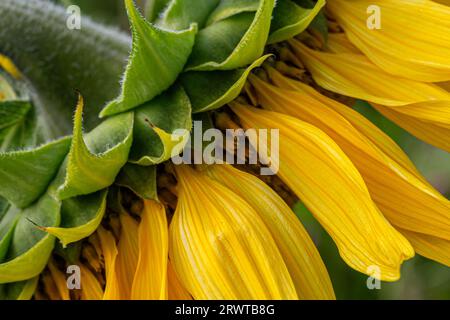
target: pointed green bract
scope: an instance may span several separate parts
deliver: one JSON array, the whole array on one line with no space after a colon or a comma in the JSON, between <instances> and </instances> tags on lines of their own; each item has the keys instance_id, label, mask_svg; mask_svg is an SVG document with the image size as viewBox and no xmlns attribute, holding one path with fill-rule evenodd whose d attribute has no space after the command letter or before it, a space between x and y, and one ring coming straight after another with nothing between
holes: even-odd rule
<instances>
[{"instance_id":1,"label":"pointed green bract","mask_svg":"<svg viewBox=\"0 0 450 320\"><path fill-rule=\"evenodd\" d=\"M180 78L181 82L191 101L192 107L194 113L202 112L212 110L219 108L235 99L240 93L246 82L248 76L253 69L259 67L271 55L266 55L256 60L250 67L227 71L197 72L193 71L182 74Z\"/></svg>"},{"instance_id":2,"label":"pointed green bract","mask_svg":"<svg viewBox=\"0 0 450 320\"><path fill-rule=\"evenodd\" d=\"M8 283L26 280L37 276L45 267L54 246L54 237L41 230L38 226L58 226L60 222L60 202L49 194L45 194L33 205L17 213L20 216L15 226L14 230L5 259L0 265L0 283Z\"/></svg>"},{"instance_id":3,"label":"pointed green bract","mask_svg":"<svg viewBox=\"0 0 450 320\"><path fill-rule=\"evenodd\" d=\"M175 81L182 70L192 50L194 43L197 28L195 24L188 29L183 31L177 31L163 30L148 22L139 12L131 0L126 0L127 9L132 29L133 37L133 49L126 69L122 86L122 91L119 98L107 105L101 112L101 116L107 116L133 109L142 104L149 101L170 87Z\"/></svg>"},{"instance_id":4,"label":"pointed green bract","mask_svg":"<svg viewBox=\"0 0 450 320\"><path fill-rule=\"evenodd\" d=\"M289 0L282 1L279 1L274 11L274 15L271 27L271 33L268 40L269 44L283 41L291 38L303 32L311 23L325 5L325 0L318 0L312 9L306 9L296 4L295 1Z\"/></svg>"},{"instance_id":5,"label":"pointed green bract","mask_svg":"<svg viewBox=\"0 0 450 320\"><path fill-rule=\"evenodd\" d=\"M125 166L119 174L116 180L116 184L122 187L126 187L132 191L141 198L149 200L157 200L156 166L141 166L130 163Z\"/></svg>"},{"instance_id":6,"label":"pointed green bract","mask_svg":"<svg viewBox=\"0 0 450 320\"><path fill-rule=\"evenodd\" d=\"M101 222L105 213L106 205L107 191L105 190L93 194L71 198L63 201L61 208L61 222L59 227L46 227L45 231L59 239L64 247L71 243L81 240L91 235L97 229Z\"/></svg>"},{"instance_id":7,"label":"pointed green bract","mask_svg":"<svg viewBox=\"0 0 450 320\"><path fill-rule=\"evenodd\" d=\"M172 154L179 154L184 146L182 143L187 137L192 125L191 113L192 111L189 98L181 86L177 85L150 102L140 107L135 110L134 141L130 154L130 162L141 165L147 166L161 163L171 158ZM176 130L181 130L185 131L182 135L172 134Z\"/></svg>"},{"instance_id":8,"label":"pointed green bract","mask_svg":"<svg viewBox=\"0 0 450 320\"><path fill-rule=\"evenodd\" d=\"M69 150L70 142L70 138L63 138L63 139L52 142L32 150L26 150L4 153L0 153L0 195L7 199L17 207L24 208L30 205L46 191L49 184L58 171L60 166Z\"/></svg>"},{"instance_id":9,"label":"pointed green bract","mask_svg":"<svg viewBox=\"0 0 450 320\"><path fill-rule=\"evenodd\" d=\"M255 13L251 12L244 12L230 17L208 26L199 32L191 55L187 65L186 71L201 71L224 70L231 70L250 65L263 54L269 32L274 4L274 0L260 0L258 9Z\"/></svg>"},{"instance_id":10,"label":"pointed green bract","mask_svg":"<svg viewBox=\"0 0 450 320\"><path fill-rule=\"evenodd\" d=\"M128 155L133 139L133 113L128 113L122 114L109 118L88 134L83 139L82 124L83 100L80 98L74 121L74 132L66 166L65 180L63 185L58 188L58 198L65 199L80 195L86 195L101 190L110 186L119 172L121 168L128 160Z\"/></svg>"}]
</instances>

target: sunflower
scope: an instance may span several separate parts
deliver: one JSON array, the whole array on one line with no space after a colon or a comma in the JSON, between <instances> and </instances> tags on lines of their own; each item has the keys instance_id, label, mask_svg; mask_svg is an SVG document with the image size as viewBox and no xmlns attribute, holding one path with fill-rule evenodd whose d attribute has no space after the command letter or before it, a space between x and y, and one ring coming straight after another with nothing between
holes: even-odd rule
<instances>
[{"instance_id":1,"label":"sunflower","mask_svg":"<svg viewBox=\"0 0 450 320\"><path fill-rule=\"evenodd\" d=\"M273 1L183 0L147 1L144 12L131 0L124 1L133 37L84 17L70 17L80 20L81 30L69 30L65 8L45 0L2 0L0 8L0 50L0 299L104 300L298 300L332 300L336 298L331 278L313 239L291 207L300 200L332 238L343 261L354 270L379 280L393 282L400 279L402 265L417 254L450 267L450 201L430 184L393 139L352 107L356 99L367 101L374 109L418 138L450 153L450 9L448 1L410 0L384 0L373 3L365 0ZM188 139L191 133L216 138L212 147ZM379 19L376 28L368 28L368 18ZM171 161L181 155L195 164ZM197 132L196 122L204 127Z\"/></svg>"}]
</instances>

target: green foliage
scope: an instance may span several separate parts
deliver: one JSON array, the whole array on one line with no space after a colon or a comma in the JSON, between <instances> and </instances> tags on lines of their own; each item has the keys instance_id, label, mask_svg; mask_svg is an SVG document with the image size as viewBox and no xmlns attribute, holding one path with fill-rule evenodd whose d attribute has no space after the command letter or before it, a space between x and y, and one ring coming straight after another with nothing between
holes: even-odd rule
<instances>
[{"instance_id":1,"label":"green foliage","mask_svg":"<svg viewBox=\"0 0 450 320\"><path fill-rule=\"evenodd\" d=\"M28 299L36 286L36 277L45 266L58 237L57 252L76 260L78 241L93 233L103 218L107 204L112 208L119 198L114 184L130 189L142 198L156 199L156 165L181 152L192 125L193 113L208 118L203 112L219 108L236 98L240 93L250 72L261 65L268 56L263 53L274 24L272 39L279 40L303 31L317 13L320 6L308 10L296 5L288 19L276 12L290 0L280 0L277 8L274 0L154 0L146 2L146 20L132 0L124 0L133 37L96 23L82 15L82 30L70 30L66 25L67 14L64 8L45 0L1 0L0 5L0 53L11 58L23 74L23 81L0 75L0 131L0 284L0 299ZM110 15L101 15L105 2L54 0L65 5L78 4L90 15L112 22L118 8L114 5ZM83 97L87 105L79 104L73 117L78 91ZM171 134L180 129L185 130L173 138ZM296 14L301 23L293 24Z\"/></svg>"}]
</instances>

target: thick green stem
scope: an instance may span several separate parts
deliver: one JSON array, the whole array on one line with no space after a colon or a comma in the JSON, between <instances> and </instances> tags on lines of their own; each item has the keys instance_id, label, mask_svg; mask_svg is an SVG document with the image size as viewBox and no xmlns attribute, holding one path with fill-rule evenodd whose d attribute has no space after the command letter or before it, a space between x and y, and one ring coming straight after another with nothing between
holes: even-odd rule
<instances>
[{"instance_id":1,"label":"thick green stem","mask_svg":"<svg viewBox=\"0 0 450 320\"><path fill-rule=\"evenodd\" d=\"M76 90L85 97L86 105L85 125L89 129L99 123L97 115L105 103L113 99L118 95L120 87L119 82L125 66L130 46L130 38L122 33L95 23L81 13L81 30L71 30L66 26L69 15L64 8L57 6L46 0L0 0L0 53L10 57L25 76L30 86L30 93L34 103L37 107L38 116L43 119L49 138L69 134L72 130L72 118L76 102Z\"/></svg>"}]
</instances>

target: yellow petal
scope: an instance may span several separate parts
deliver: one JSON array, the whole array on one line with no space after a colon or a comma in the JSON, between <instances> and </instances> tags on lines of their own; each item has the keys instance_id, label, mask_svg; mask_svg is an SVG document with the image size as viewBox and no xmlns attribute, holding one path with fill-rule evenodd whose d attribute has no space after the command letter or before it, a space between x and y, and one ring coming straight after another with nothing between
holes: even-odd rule
<instances>
[{"instance_id":1,"label":"yellow petal","mask_svg":"<svg viewBox=\"0 0 450 320\"><path fill-rule=\"evenodd\" d=\"M168 224L165 209L163 205L155 201L146 201L144 203L144 209L141 216L141 221L139 225L139 256L136 271L133 282L131 294L131 299L136 300L167 300L167 274L168 252Z\"/></svg>"},{"instance_id":2,"label":"yellow petal","mask_svg":"<svg viewBox=\"0 0 450 320\"><path fill-rule=\"evenodd\" d=\"M449 267L450 267L450 241L431 236L404 230L401 230L402 234L410 241L417 253L423 256L436 261Z\"/></svg>"},{"instance_id":3,"label":"yellow petal","mask_svg":"<svg viewBox=\"0 0 450 320\"><path fill-rule=\"evenodd\" d=\"M192 296L189 293L183 286L178 278L172 265L169 260L168 267L167 275L168 279L168 299L171 300L192 300Z\"/></svg>"},{"instance_id":4,"label":"yellow petal","mask_svg":"<svg viewBox=\"0 0 450 320\"><path fill-rule=\"evenodd\" d=\"M390 225L372 201L366 186L360 174L349 159L330 137L315 127L293 117L274 112L261 110L234 104L232 108L239 118L244 128L280 128L280 167L279 176L302 200L334 240L344 261L353 268L364 273L370 273L370 269L375 266L381 269L381 280L392 281L399 279L401 263L414 255L413 249L406 239Z\"/></svg>"},{"instance_id":5,"label":"yellow petal","mask_svg":"<svg viewBox=\"0 0 450 320\"><path fill-rule=\"evenodd\" d=\"M372 106L387 118L420 139L445 151L450 152L450 129L446 127L440 126L430 122L424 121L415 117L409 116L400 112L396 109L390 108L372 103ZM438 101L433 104L436 106L443 105L448 113L450 106L450 102L446 101L444 102ZM418 104L417 108L420 113L422 107L425 113L427 106L433 105L431 102ZM440 118L443 120L447 120L450 118Z\"/></svg>"},{"instance_id":6,"label":"yellow petal","mask_svg":"<svg viewBox=\"0 0 450 320\"><path fill-rule=\"evenodd\" d=\"M450 202L429 184L421 175L398 146L385 134L378 129L359 113L344 105L320 94L310 87L297 81L289 80L273 69L268 69L269 75L274 83L282 88L275 87L255 77L250 77L260 104L266 109L288 114L314 125L330 136L340 147L355 165L365 180L373 199L384 214L393 225L413 231L441 237L450 240Z\"/></svg>"},{"instance_id":7,"label":"yellow petal","mask_svg":"<svg viewBox=\"0 0 450 320\"><path fill-rule=\"evenodd\" d=\"M59 270L52 259L49 262L48 267L50 271L52 277L59 294L60 298L63 300L70 300L70 296L67 284L67 282L65 274Z\"/></svg>"},{"instance_id":8,"label":"yellow petal","mask_svg":"<svg viewBox=\"0 0 450 320\"><path fill-rule=\"evenodd\" d=\"M11 59L1 54L0 55L0 68L4 69L7 73L9 73L12 77L16 79L20 79L22 76L19 70L18 69L14 64Z\"/></svg>"},{"instance_id":9,"label":"yellow petal","mask_svg":"<svg viewBox=\"0 0 450 320\"><path fill-rule=\"evenodd\" d=\"M357 98L386 106L400 106L433 100L450 100L450 94L443 89L433 84L429 84L403 78L388 74L376 66L363 55L351 53L341 53L337 54L312 50L297 40L293 39L288 42L297 56L299 56L312 74L316 82L321 86L329 90L340 94Z\"/></svg>"},{"instance_id":10,"label":"yellow petal","mask_svg":"<svg viewBox=\"0 0 450 320\"><path fill-rule=\"evenodd\" d=\"M334 0L328 2L327 8L345 31L348 38L357 47L374 63L387 72L395 75L423 82L437 82L450 80L450 7L444 6L428 0L387 0L375 2L368 0L349 1L345 0ZM374 13L368 14L367 10L372 5L377 5L380 10L380 29L370 30L367 25L367 21L374 17Z\"/></svg>"},{"instance_id":11,"label":"yellow petal","mask_svg":"<svg viewBox=\"0 0 450 320\"><path fill-rule=\"evenodd\" d=\"M106 284L104 293L103 300L120 300L120 290L117 278L116 271L116 260L118 253L115 239L112 233L106 230L101 226L100 226L97 231L100 240L102 252L105 264L105 272Z\"/></svg>"},{"instance_id":12,"label":"yellow petal","mask_svg":"<svg viewBox=\"0 0 450 320\"><path fill-rule=\"evenodd\" d=\"M296 216L283 200L279 197L277 193L255 176L240 171L229 165L215 165L206 167L210 176L239 195L255 209L271 233L282 255L293 281L300 299L335 299L333 288L329 276L318 251L308 234Z\"/></svg>"},{"instance_id":13,"label":"yellow petal","mask_svg":"<svg viewBox=\"0 0 450 320\"><path fill-rule=\"evenodd\" d=\"M103 297L103 291L101 286L98 280L92 272L85 266L81 264L80 266L81 276L81 296L82 300L101 300Z\"/></svg>"},{"instance_id":14,"label":"yellow petal","mask_svg":"<svg viewBox=\"0 0 450 320\"><path fill-rule=\"evenodd\" d=\"M270 233L258 215L244 200L227 188L206 176L186 166L174 166L179 182L179 195L177 207L170 228L170 256L176 273L186 289L197 299L297 299L295 288L279 251Z\"/></svg>"},{"instance_id":15,"label":"yellow petal","mask_svg":"<svg viewBox=\"0 0 450 320\"><path fill-rule=\"evenodd\" d=\"M348 53L361 54L361 51L352 44L348 39L344 33L330 33L328 36L327 47L328 51L334 53Z\"/></svg>"},{"instance_id":16,"label":"yellow petal","mask_svg":"<svg viewBox=\"0 0 450 320\"><path fill-rule=\"evenodd\" d=\"M357 54L343 53L335 54L316 51L308 48L297 40L290 40L294 52L301 57L308 68L312 73L315 80L318 84L327 89L338 93L371 102L375 108L387 117L422 140L448 151L450 147L450 93L437 85L418 82L389 75L370 62L366 57Z\"/></svg>"},{"instance_id":17,"label":"yellow petal","mask_svg":"<svg viewBox=\"0 0 450 320\"><path fill-rule=\"evenodd\" d=\"M50 273L44 272L41 278L43 285L45 294L47 295L50 300L61 300L61 298L60 294L53 277Z\"/></svg>"},{"instance_id":18,"label":"yellow petal","mask_svg":"<svg viewBox=\"0 0 450 320\"><path fill-rule=\"evenodd\" d=\"M120 239L118 245L118 254L116 260L116 265L115 267L121 300L129 300L131 297L131 291L138 261L139 251L138 224L132 217L127 214L120 214L121 230Z\"/></svg>"}]
</instances>

